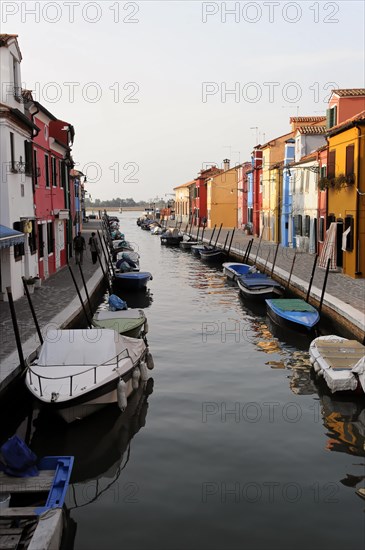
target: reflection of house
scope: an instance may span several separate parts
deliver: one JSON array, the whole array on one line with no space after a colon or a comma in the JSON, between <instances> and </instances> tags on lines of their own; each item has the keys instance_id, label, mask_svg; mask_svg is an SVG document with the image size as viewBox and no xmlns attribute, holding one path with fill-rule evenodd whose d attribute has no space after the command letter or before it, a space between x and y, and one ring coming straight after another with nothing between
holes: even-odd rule
<instances>
[{"instance_id":1,"label":"reflection of house","mask_svg":"<svg viewBox=\"0 0 365 550\"><path fill-rule=\"evenodd\" d=\"M335 245L337 266L343 268L343 272L352 277L365 277L365 136L365 110L355 116L331 128L328 133L328 155L327 178L321 181L321 185L328 187L327 205L329 221L337 223L337 232Z\"/></svg>"},{"instance_id":2,"label":"reflection of house","mask_svg":"<svg viewBox=\"0 0 365 550\"><path fill-rule=\"evenodd\" d=\"M212 227L216 224L223 224L224 227L236 227L237 219L237 171L236 167L230 169L228 158L224 162L224 171L212 177L207 180L207 226Z\"/></svg>"},{"instance_id":3,"label":"reflection of house","mask_svg":"<svg viewBox=\"0 0 365 550\"><path fill-rule=\"evenodd\" d=\"M189 188L195 181L191 181L174 188L175 194L175 215L176 221L184 223L188 223L190 214L189 203Z\"/></svg>"},{"instance_id":4,"label":"reflection of house","mask_svg":"<svg viewBox=\"0 0 365 550\"><path fill-rule=\"evenodd\" d=\"M32 183L32 137L37 134L38 129L31 119L25 106L21 88L21 80L20 65L22 58L16 35L0 34L1 98L0 115L1 131L0 148L2 163L2 169L0 191L0 224L7 228L0 241L0 293L2 299L6 299L6 287L11 285L14 299L17 299L23 295L23 288L21 276L35 276L38 272L37 258L36 227ZM21 232L17 237L12 237L12 230Z\"/></svg>"},{"instance_id":5,"label":"reflection of house","mask_svg":"<svg viewBox=\"0 0 365 550\"><path fill-rule=\"evenodd\" d=\"M70 147L73 141L73 127L67 123L58 119L38 102L34 102L32 110L33 118L40 130L39 134L33 139L33 159L34 169L33 173L34 195L34 201L36 206L37 224L38 272L41 278L46 278L60 268L66 265L68 258L67 243L71 241L67 230L70 225L69 194L69 183Z\"/></svg>"}]
</instances>

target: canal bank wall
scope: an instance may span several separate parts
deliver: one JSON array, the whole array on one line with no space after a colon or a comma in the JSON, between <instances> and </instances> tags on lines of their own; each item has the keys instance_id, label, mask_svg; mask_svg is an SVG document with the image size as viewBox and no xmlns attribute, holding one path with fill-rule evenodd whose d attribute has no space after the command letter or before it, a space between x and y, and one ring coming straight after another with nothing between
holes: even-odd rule
<instances>
[{"instance_id":1,"label":"canal bank wall","mask_svg":"<svg viewBox=\"0 0 365 550\"><path fill-rule=\"evenodd\" d=\"M45 281L40 288L31 296L42 334L46 335L47 331L53 329L68 329L87 326L85 316L67 266ZM0 394L4 393L20 377L21 371L10 312L8 303L0 302L0 333L1 337L0 356ZM24 296L15 302L15 306L22 345L24 358L31 356L36 350L40 343L26 297ZM84 256L83 271L93 312L105 291L105 281L100 266L92 264L89 251ZM87 312L89 312L86 295L78 268L72 259L71 265ZM91 231L100 227L99 223L95 223L88 230L83 232L86 242Z\"/></svg>"}]
</instances>

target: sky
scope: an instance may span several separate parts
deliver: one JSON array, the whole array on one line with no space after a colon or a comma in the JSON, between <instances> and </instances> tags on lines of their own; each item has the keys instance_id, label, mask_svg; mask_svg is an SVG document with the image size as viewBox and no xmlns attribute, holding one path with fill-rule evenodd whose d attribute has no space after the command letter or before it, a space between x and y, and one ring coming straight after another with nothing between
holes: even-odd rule
<instances>
[{"instance_id":1,"label":"sky","mask_svg":"<svg viewBox=\"0 0 365 550\"><path fill-rule=\"evenodd\" d=\"M84 2L80 0L60 2L1 2L1 32L17 34L23 58L21 65L23 87L33 90L33 96L57 117L75 126L73 156L77 169L87 174L87 189L93 199L133 198L137 201L161 197L167 200L175 187L195 178L201 169L213 163L222 166L223 158L229 158L232 165L249 160L253 146L290 131L289 116L324 115L331 88L364 87L364 30L365 26L364 1L287 1L214 2L188 1Z\"/></svg>"}]
</instances>

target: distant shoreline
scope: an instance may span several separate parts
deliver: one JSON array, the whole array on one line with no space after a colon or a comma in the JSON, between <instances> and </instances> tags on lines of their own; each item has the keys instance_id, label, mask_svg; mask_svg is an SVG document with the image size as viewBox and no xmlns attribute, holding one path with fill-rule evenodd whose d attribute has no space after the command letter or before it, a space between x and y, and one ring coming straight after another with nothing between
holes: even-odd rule
<instances>
[{"instance_id":1,"label":"distant shoreline","mask_svg":"<svg viewBox=\"0 0 365 550\"><path fill-rule=\"evenodd\" d=\"M92 207L94 208L88 207L86 208L86 212L91 213L93 212L98 214L99 210L104 211L105 209L110 212L112 211L115 212L119 212L120 208L121 207L109 207L99 206L97 207ZM123 212L126 211L145 211L145 207L139 206L135 206L137 207L122 207Z\"/></svg>"}]
</instances>

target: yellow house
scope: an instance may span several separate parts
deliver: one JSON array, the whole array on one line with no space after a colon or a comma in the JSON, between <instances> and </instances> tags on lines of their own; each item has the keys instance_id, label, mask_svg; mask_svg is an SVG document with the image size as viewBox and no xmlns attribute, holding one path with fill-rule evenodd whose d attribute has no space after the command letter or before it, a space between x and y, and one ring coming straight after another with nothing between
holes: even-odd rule
<instances>
[{"instance_id":1,"label":"yellow house","mask_svg":"<svg viewBox=\"0 0 365 550\"><path fill-rule=\"evenodd\" d=\"M238 176L237 167L231 168L226 166L228 169L212 177L207 180L207 227L219 226L222 222L223 227L236 227L237 221L237 186Z\"/></svg>"},{"instance_id":2,"label":"yellow house","mask_svg":"<svg viewBox=\"0 0 365 550\"><path fill-rule=\"evenodd\" d=\"M280 194L282 179L282 165L284 158L285 148L285 144L288 139L294 136L294 131L283 135L268 142L261 146L262 152L262 203L260 223L260 235L263 229L263 239L266 240L278 242L280 236L279 232L280 226Z\"/></svg>"},{"instance_id":3,"label":"yellow house","mask_svg":"<svg viewBox=\"0 0 365 550\"><path fill-rule=\"evenodd\" d=\"M354 278L365 278L365 110L357 115L331 128L328 133L328 140L329 150L328 155L327 176L321 184L328 187L327 205L328 221L337 223L336 255L337 267L342 268L344 273Z\"/></svg>"},{"instance_id":4,"label":"yellow house","mask_svg":"<svg viewBox=\"0 0 365 550\"><path fill-rule=\"evenodd\" d=\"M177 222L188 223L189 221L189 212L190 214L189 205L189 186L194 183L194 180L181 185L174 188L175 194L175 216Z\"/></svg>"}]
</instances>

